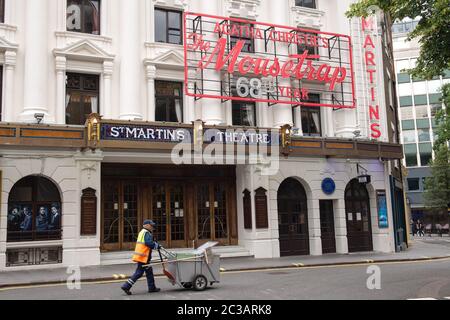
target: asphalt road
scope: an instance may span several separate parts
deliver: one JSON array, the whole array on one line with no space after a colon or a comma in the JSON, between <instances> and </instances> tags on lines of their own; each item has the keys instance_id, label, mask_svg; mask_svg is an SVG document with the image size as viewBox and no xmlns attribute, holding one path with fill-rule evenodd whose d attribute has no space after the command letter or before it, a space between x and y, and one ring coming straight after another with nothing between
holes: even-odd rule
<instances>
[{"instance_id":1,"label":"asphalt road","mask_svg":"<svg viewBox=\"0 0 450 320\"><path fill-rule=\"evenodd\" d=\"M53 285L28 288L0 289L0 300L14 299L51 300L66 300L70 299L83 300L126 300L130 299L143 300L153 299L176 300L240 300L244 299L253 300L305 300L336 299L365 300L390 299L399 300L423 298L446 299L450 300L450 259L439 261L379 264L381 289L368 289L367 285L368 279L371 275L369 283L373 286L378 285L375 277L367 272L370 265L358 266L342 266L255 271L224 273L221 278L221 283L217 284L203 292L197 292L178 288L171 285L166 278L156 278L157 285L163 289L160 293L152 294L146 293L146 281L140 281L133 289L133 296L125 296L120 289L120 284L124 281L103 283L81 284L81 290L69 290L66 285Z\"/></svg>"}]
</instances>

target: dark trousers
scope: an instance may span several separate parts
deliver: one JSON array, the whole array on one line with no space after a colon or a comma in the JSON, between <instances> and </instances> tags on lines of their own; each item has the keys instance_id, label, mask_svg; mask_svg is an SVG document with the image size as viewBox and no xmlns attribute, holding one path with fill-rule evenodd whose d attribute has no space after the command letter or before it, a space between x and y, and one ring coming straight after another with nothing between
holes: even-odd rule
<instances>
[{"instance_id":1,"label":"dark trousers","mask_svg":"<svg viewBox=\"0 0 450 320\"><path fill-rule=\"evenodd\" d=\"M155 282L152 267L145 267L147 268L142 267L146 264L141 263L137 263L137 268L135 272L131 278L122 286L123 289L130 290L135 283L145 274L147 279L148 289L151 290L155 289Z\"/></svg>"}]
</instances>

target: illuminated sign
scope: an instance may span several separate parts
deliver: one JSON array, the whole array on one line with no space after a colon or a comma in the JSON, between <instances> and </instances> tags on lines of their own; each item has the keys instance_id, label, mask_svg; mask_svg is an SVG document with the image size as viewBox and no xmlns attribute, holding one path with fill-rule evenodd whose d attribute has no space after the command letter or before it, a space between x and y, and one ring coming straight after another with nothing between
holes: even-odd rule
<instances>
[{"instance_id":1,"label":"illuminated sign","mask_svg":"<svg viewBox=\"0 0 450 320\"><path fill-rule=\"evenodd\" d=\"M376 81L378 74L376 58L376 46L375 46L378 29L376 17L362 18L361 22L364 39L363 49L364 53L364 65L368 78L369 111L370 127L370 138L377 139L381 137L380 120L380 109L378 99L378 95L376 89L377 81Z\"/></svg>"},{"instance_id":2,"label":"illuminated sign","mask_svg":"<svg viewBox=\"0 0 450 320\"><path fill-rule=\"evenodd\" d=\"M165 142L171 142L175 143L186 142L191 142L192 129L181 128L161 127L142 125L125 125L103 124L101 126L101 133L100 135L102 140L129 141Z\"/></svg>"},{"instance_id":3,"label":"illuminated sign","mask_svg":"<svg viewBox=\"0 0 450 320\"><path fill-rule=\"evenodd\" d=\"M256 102L266 102L270 104L285 104L309 106L320 106L338 108L355 108L355 96L351 40L349 36L306 29L288 27L246 20L193 13L184 13L185 41L184 45L185 67L185 94L197 99L208 98L225 101L232 100ZM309 93L322 94L320 103L310 102Z\"/></svg>"}]
</instances>

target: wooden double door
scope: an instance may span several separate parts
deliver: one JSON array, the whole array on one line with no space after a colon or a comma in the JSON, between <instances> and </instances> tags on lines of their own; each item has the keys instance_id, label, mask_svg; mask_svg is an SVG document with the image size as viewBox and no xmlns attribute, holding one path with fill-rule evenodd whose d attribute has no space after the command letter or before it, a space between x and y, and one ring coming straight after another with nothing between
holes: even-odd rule
<instances>
[{"instance_id":1,"label":"wooden double door","mask_svg":"<svg viewBox=\"0 0 450 320\"><path fill-rule=\"evenodd\" d=\"M234 182L222 180L207 181L167 180L155 180L147 181L140 179L130 180L105 180L102 184L102 250L109 251L132 250L144 219L153 219L157 224L154 233L156 240L166 247L171 248L194 247L211 240L217 241L223 245L233 244L237 243L236 231L236 211Z\"/></svg>"}]
</instances>

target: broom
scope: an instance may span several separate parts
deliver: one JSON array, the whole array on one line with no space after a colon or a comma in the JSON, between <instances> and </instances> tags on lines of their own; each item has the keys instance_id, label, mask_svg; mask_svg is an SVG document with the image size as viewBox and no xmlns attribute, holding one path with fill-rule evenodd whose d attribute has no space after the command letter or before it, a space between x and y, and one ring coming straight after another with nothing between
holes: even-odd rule
<instances>
[{"instance_id":1,"label":"broom","mask_svg":"<svg viewBox=\"0 0 450 320\"><path fill-rule=\"evenodd\" d=\"M158 248L158 251L163 268L163 272L165 276L169 279L172 284L175 284L176 282L175 278L170 272L165 269L165 264L162 257L161 250L162 249Z\"/></svg>"}]
</instances>

